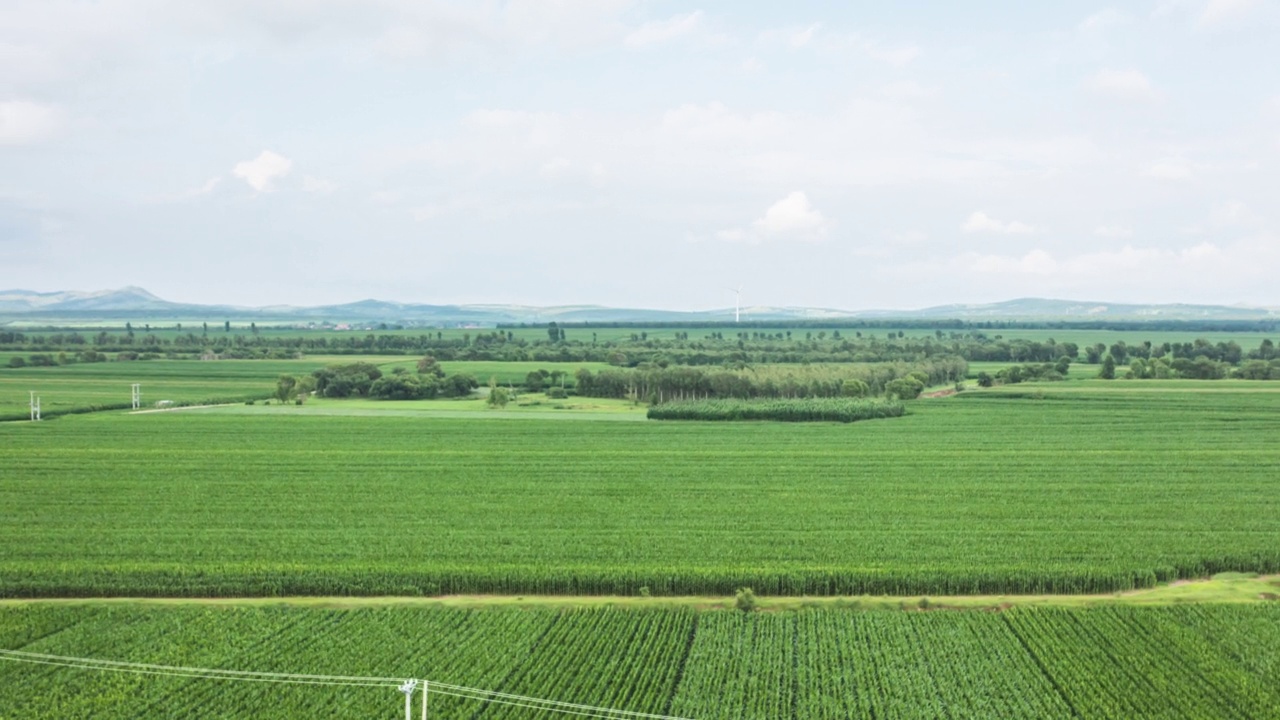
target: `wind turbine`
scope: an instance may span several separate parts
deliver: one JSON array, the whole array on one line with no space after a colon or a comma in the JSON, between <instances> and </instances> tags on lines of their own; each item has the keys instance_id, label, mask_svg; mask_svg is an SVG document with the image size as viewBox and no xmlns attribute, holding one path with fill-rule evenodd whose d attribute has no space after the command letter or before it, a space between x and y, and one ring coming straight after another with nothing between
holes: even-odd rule
<instances>
[{"instance_id":1,"label":"wind turbine","mask_svg":"<svg viewBox=\"0 0 1280 720\"><path fill-rule=\"evenodd\" d=\"M735 289L731 289L735 294L735 323L740 322L740 302L742 286L740 285Z\"/></svg>"}]
</instances>

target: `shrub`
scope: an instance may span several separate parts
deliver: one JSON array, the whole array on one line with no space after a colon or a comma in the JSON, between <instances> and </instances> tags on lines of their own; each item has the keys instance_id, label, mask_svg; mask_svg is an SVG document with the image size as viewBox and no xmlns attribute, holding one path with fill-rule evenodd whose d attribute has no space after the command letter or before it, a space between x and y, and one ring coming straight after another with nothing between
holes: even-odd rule
<instances>
[{"instance_id":1,"label":"shrub","mask_svg":"<svg viewBox=\"0 0 1280 720\"><path fill-rule=\"evenodd\" d=\"M452 395L462 397L470 395L473 390L479 387L479 382L473 375L465 373L457 373L445 379L443 389L447 395Z\"/></svg>"},{"instance_id":2,"label":"shrub","mask_svg":"<svg viewBox=\"0 0 1280 720\"><path fill-rule=\"evenodd\" d=\"M816 421L844 422L902 416L905 412L902 403L880 399L823 398L803 399L749 400L724 399L720 400L682 401L652 406L648 411L648 419L661 420L735 421L754 420L769 420L795 422Z\"/></svg>"},{"instance_id":3,"label":"shrub","mask_svg":"<svg viewBox=\"0 0 1280 720\"><path fill-rule=\"evenodd\" d=\"M745 612L752 612L758 609L757 599L752 589L748 587L742 587L737 589L735 596L735 607L739 610Z\"/></svg>"},{"instance_id":4,"label":"shrub","mask_svg":"<svg viewBox=\"0 0 1280 720\"><path fill-rule=\"evenodd\" d=\"M488 403L490 407L499 408L503 408L510 402L510 394L506 388L498 387L492 387L489 394Z\"/></svg>"},{"instance_id":5,"label":"shrub","mask_svg":"<svg viewBox=\"0 0 1280 720\"><path fill-rule=\"evenodd\" d=\"M885 391L887 397L894 398L901 400L910 400L918 398L924 388L924 384L914 377L910 376L893 380L886 384Z\"/></svg>"},{"instance_id":6,"label":"shrub","mask_svg":"<svg viewBox=\"0 0 1280 720\"><path fill-rule=\"evenodd\" d=\"M372 383L368 391L369 397L391 400L433 399L438 393L438 384L435 375L414 375L407 373L402 373L381 377Z\"/></svg>"},{"instance_id":7,"label":"shrub","mask_svg":"<svg viewBox=\"0 0 1280 720\"><path fill-rule=\"evenodd\" d=\"M843 381L841 388L841 394L845 397L863 398L870 394L870 387L865 381L858 379L848 379Z\"/></svg>"}]
</instances>

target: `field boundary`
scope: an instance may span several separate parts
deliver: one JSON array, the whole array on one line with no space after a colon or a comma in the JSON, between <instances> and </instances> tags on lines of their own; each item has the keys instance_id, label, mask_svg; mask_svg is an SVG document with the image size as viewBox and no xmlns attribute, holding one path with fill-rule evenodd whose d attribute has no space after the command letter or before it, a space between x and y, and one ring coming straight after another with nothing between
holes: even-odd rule
<instances>
[{"instance_id":1,"label":"field boundary","mask_svg":"<svg viewBox=\"0 0 1280 720\"><path fill-rule=\"evenodd\" d=\"M158 413L171 412L185 410L194 410L234 406L241 403L219 403L217 404L185 405L159 408L155 408L132 410L128 413L132 415Z\"/></svg>"},{"instance_id":2,"label":"field boundary","mask_svg":"<svg viewBox=\"0 0 1280 720\"><path fill-rule=\"evenodd\" d=\"M768 612L814 609L887 610L925 611L930 610L960 610L989 611L1023 607L1160 606L1197 603L1240 604L1280 602L1280 575L1259 575L1244 573L1221 573L1211 578L1178 581L1153 588L1105 594L1086 594L913 596L758 596L758 609ZM433 597L405 596L304 596L213 598L101 597L0 599L0 608L29 605L98 606L140 605L181 606L367 608L405 606L460 608L526 608L559 609L613 607L621 609L684 608L699 610L735 610L734 596L671 596L663 597L534 595L450 595Z\"/></svg>"}]
</instances>

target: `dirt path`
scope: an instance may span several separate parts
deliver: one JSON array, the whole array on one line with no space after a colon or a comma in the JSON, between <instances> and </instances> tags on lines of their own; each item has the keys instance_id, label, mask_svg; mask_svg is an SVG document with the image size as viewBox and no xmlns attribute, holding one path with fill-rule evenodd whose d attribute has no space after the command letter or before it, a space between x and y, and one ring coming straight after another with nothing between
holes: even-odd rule
<instances>
[{"instance_id":1,"label":"dirt path","mask_svg":"<svg viewBox=\"0 0 1280 720\"><path fill-rule=\"evenodd\" d=\"M222 403L220 404L179 406L130 411L130 414L145 414L186 410L223 407L237 405L240 403Z\"/></svg>"}]
</instances>

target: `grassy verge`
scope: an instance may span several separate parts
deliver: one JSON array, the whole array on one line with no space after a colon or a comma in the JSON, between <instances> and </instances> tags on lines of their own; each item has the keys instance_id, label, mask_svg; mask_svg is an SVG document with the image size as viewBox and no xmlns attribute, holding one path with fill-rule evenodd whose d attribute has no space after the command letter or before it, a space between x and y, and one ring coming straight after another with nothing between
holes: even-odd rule
<instances>
[{"instance_id":1,"label":"grassy verge","mask_svg":"<svg viewBox=\"0 0 1280 720\"><path fill-rule=\"evenodd\" d=\"M969 610L988 611L1019 607L1164 606L1192 603L1223 603L1232 604L1280 602L1280 575L1262 576L1245 573L1221 573L1211 578L1177 582L1149 589L1109 594L1065 595L880 596L808 597L757 597L757 605L761 611L789 611L809 609L914 610ZM441 597L288 597L266 598L92 598L0 600L0 607L23 605L148 605L346 608L425 606L460 608L590 608L594 607L651 608L734 609L734 597L698 596L662 597L608 596L534 596L454 595Z\"/></svg>"}]
</instances>

